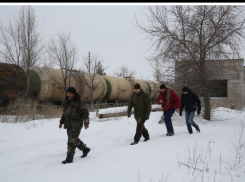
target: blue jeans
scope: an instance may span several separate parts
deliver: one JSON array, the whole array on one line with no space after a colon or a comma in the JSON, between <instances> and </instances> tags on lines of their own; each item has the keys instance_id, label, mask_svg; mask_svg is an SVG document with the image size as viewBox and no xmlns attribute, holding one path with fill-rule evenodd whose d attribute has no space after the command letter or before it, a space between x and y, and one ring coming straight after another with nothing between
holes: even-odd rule
<instances>
[{"instance_id":1,"label":"blue jeans","mask_svg":"<svg viewBox=\"0 0 245 182\"><path fill-rule=\"evenodd\" d=\"M175 133L174 132L174 128L173 130L172 122L171 118L174 112L175 112L175 108L174 108L172 109L171 109L167 111L165 111L163 112L164 116L164 120L166 128L168 133L171 132Z\"/></svg>"},{"instance_id":2,"label":"blue jeans","mask_svg":"<svg viewBox=\"0 0 245 182\"><path fill-rule=\"evenodd\" d=\"M186 111L185 113L186 123L188 131L192 131L192 127L190 126L196 127L197 126L195 122L193 120L195 113L195 111L189 112Z\"/></svg>"}]
</instances>

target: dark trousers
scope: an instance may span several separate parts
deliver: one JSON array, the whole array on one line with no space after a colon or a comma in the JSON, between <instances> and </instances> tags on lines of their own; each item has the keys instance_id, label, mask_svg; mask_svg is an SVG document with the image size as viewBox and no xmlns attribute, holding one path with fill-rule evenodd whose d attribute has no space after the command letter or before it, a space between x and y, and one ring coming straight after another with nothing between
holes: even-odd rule
<instances>
[{"instance_id":1,"label":"dark trousers","mask_svg":"<svg viewBox=\"0 0 245 182\"><path fill-rule=\"evenodd\" d=\"M189 112L186 111L185 114L186 119L186 123L188 131L192 131L192 127L190 126L196 127L197 126L195 122L193 120L195 113L195 111Z\"/></svg>"},{"instance_id":2,"label":"dark trousers","mask_svg":"<svg viewBox=\"0 0 245 182\"><path fill-rule=\"evenodd\" d=\"M143 134L144 139L145 138L149 138L149 134L147 129L146 129L144 125L145 121L145 118L140 118L136 120L137 124L136 131L136 133L134 137L134 141L138 142L140 139Z\"/></svg>"},{"instance_id":3,"label":"dark trousers","mask_svg":"<svg viewBox=\"0 0 245 182\"><path fill-rule=\"evenodd\" d=\"M171 109L170 109L167 111L162 112L164 113L164 120L166 128L168 133L170 132L174 132L174 129L173 129L171 117L172 117L174 112L175 112L175 108Z\"/></svg>"},{"instance_id":4,"label":"dark trousers","mask_svg":"<svg viewBox=\"0 0 245 182\"><path fill-rule=\"evenodd\" d=\"M67 128L68 141L67 146L68 144L67 151L68 149L67 154L67 156L66 160L73 160L73 159L75 152L76 148L78 148L80 150L84 150L85 148L85 146L83 142L78 138L82 128L81 127L77 128L73 128L68 130Z\"/></svg>"}]
</instances>

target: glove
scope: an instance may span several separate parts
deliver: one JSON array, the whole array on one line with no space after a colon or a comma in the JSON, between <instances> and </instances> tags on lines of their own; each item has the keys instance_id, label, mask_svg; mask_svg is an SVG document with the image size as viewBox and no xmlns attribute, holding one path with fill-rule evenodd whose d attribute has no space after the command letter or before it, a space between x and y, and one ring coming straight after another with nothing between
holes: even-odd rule
<instances>
[{"instance_id":1,"label":"glove","mask_svg":"<svg viewBox=\"0 0 245 182\"><path fill-rule=\"evenodd\" d=\"M130 116L131 118L131 112L129 112L127 114L129 119Z\"/></svg>"},{"instance_id":2,"label":"glove","mask_svg":"<svg viewBox=\"0 0 245 182\"><path fill-rule=\"evenodd\" d=\"M145 117L145 121L149 119L149 115L146 115Z\"/></svg>"},{"instance_id":3,"label":"glove","mask_svg":"<svg viewBox=\"0 0 245 182\"><path fill-rule=\"evenodd\" d=\"M198 110L197 112L198 116L200 114L200 110Z\"/></svg>"},{"instance_id":4,"label":"glove","mask_svg":"<svg viewBox=\"0 0 245 182\"><path fill-rule=\"evenodd\" d=\"M180 112L179 115L182 116L182 112Z\"/></svg>"}]
</instances>

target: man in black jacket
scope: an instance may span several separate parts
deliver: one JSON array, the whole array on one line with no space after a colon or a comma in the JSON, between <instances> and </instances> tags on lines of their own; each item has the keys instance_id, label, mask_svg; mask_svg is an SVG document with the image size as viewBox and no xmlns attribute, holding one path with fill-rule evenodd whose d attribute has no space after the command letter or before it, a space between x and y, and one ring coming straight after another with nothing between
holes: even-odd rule
<instances>
[{"instance_id":1,"label":"man in black jacket","mask_svg":"<svg viewBox=\"0 0 245 182\"><path fill-rule=\"evenodd\" d=\"M192 134L193 133L192 128L191 126L195 127L197 131L197 132L201 132L200 131L199 127L193 120L195 113L195 112L197 108L197 113L199 116L201 109L201 102L197 95L188 88L187 87L183 87L182 92L183 90L183 94L181 96L181 102L180 111L179 115L182 116L182 112L184 107L185 107L185 112L186 122L187 128L190 134Z\"/></svg>"}]
</instances>

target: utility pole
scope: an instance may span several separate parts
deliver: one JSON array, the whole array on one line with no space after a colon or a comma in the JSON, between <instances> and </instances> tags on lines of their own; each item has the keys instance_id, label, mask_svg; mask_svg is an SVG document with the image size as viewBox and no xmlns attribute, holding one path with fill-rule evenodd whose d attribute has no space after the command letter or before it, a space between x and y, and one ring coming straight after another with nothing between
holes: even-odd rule
<instances>
[{"instance_id":1,"label":"utility pole","mask_svg":"<svg viewBox=\"0 0 245 182\"><path fill-rule=\"evenodd\" d=\"M90 75L90 66L91 62L90 57L90 50L88 54L89 54L88 62L89 64L89 71L88 69Z\"/></svg>"}]
</instances>

